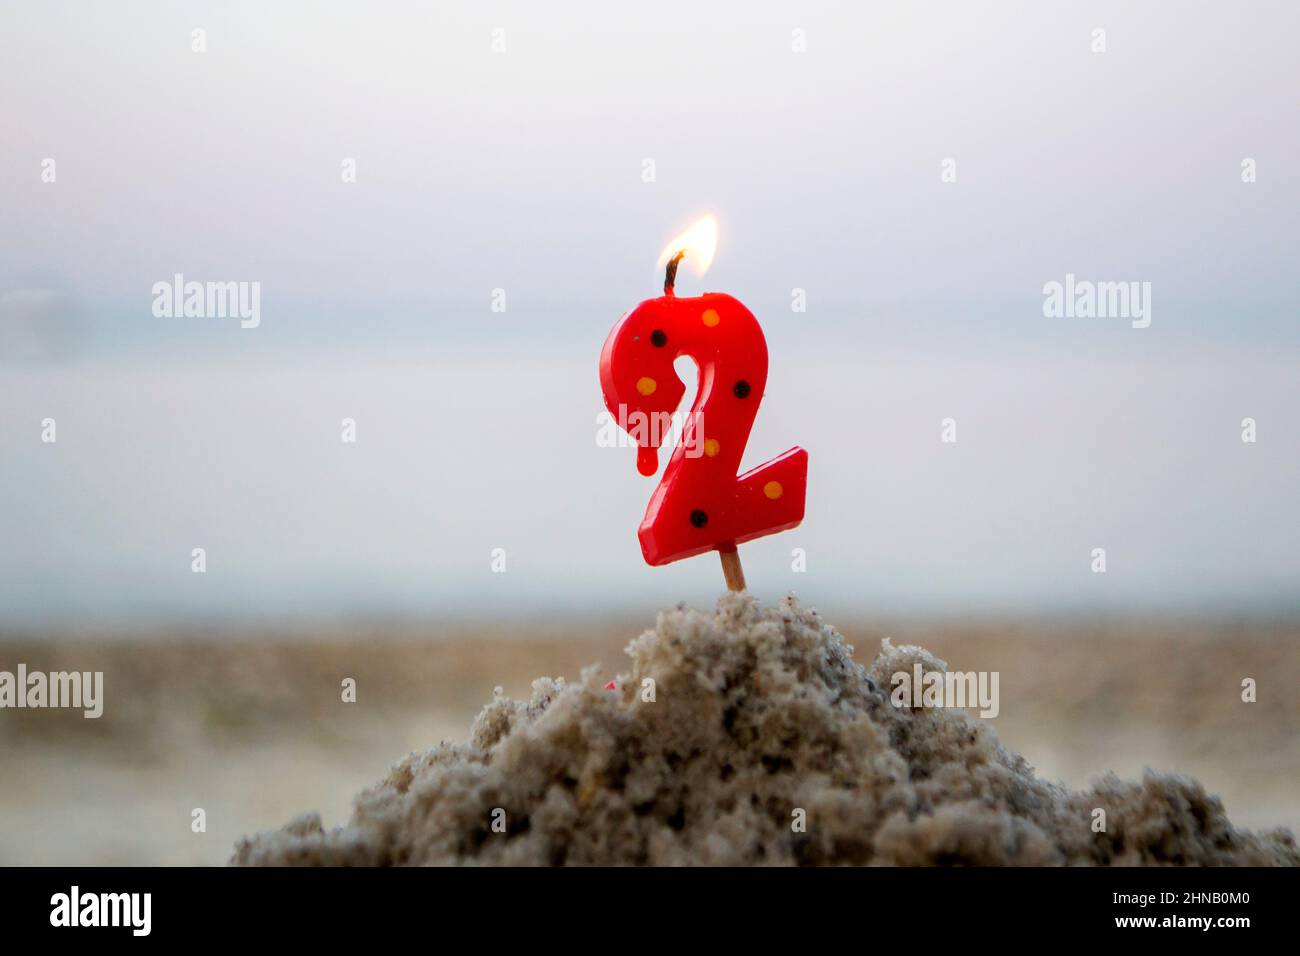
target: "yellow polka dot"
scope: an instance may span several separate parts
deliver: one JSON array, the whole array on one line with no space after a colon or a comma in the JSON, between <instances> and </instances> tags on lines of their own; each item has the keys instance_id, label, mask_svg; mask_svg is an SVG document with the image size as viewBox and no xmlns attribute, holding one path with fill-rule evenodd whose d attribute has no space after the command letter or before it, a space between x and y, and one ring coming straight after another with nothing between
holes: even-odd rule
<instances>
[{"instance_id":1,"label":"yellow polka dot","mask_svg":"<svg viewBox=\"0 0 1300 956\"><path fill-rule=\"evenodd\" d=\"M770 481L764 485L764 494L770 499L775 500L780 498L783 493L783 487L778 481Z\"/></svg>"},{"instance_id":2,"label":"yellow polka dot","mask_svg":"<svg viewBox=\"0 0 1300 956\"><path fill-rule=\"evenodd\" d=\"M708 327L714 327L718 325L720 321L720 317L717 311L712 309L708 309L703 312L702 317L703 324Z\"/></svg>"},{"instance_id":3,"label":"yellow polka dot","mask_svg":"<svg viewBox=\"0 0 1300 956\"><path fill-rule=\"evenodd\" d=\"M647 377L641 377L636 384L636 388L639 393L644 396L648 396L654 393L657 388L657 383L653 378Z\"/></svg>"},{"instance_id":4,"label":"yellow polka dot","mask_svg":"<svg viewBox=\"0 0 1300 956\"><path fill-rule=\"evenodd\" d=\"M706 439L704 443L704 452L707 457L714 457L720 452L720 443L715 439Z\"/></svg>"}]
</instances>

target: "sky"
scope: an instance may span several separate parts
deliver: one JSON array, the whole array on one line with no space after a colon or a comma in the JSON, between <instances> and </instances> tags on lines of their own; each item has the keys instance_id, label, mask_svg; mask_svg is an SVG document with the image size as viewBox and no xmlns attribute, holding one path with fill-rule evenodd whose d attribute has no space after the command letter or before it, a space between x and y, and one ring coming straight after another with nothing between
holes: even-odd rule
<instances>
[{"instance_id":1,"label":"sky","mask_svg":"<svg viewBox=\"0 0 1300 956\"><path fill-rule=\"evenodd\" d=\"M719 255L706 277L682 270L679 295L726 290L756 313L769 339L770 375L745 466L801 444L811 455L805 524L741 549L753 591L851 611L1298 611L1300 336L1296 330L1298 9L1286 3L1013 4L443 4L15 3L0 15L0 628L167 621L328 619L342 615L482 617L707 603L723 586L713 557L647 568L635 532L655 482L637 475L633 449L596 447L599 347L620 315L659 291L655 263L664 242L705 213L719 220ZM179 274L192 281L258 283L258 322L155 314L155 285ZM1149 288L1149 321L1044 315L1044 286L1068 277ZM206 549L207 573L191 572L193 547ZM356 420L356 443L340 441L341 419ZM494 548L506 549L506 573L492 572Z\"/></svg>"}]
</instances>

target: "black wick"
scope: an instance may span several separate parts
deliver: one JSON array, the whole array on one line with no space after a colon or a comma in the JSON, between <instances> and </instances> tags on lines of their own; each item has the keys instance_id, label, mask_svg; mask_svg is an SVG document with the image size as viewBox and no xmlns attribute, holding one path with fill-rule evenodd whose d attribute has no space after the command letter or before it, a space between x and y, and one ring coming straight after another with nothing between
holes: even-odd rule
<instances>
[{"instance_id":1,"label":"black wick","mask_svg":"<svg viewBox=\"0 0 1300 956\"><path fill-rule=\"evenodd\" d=\"M674 295L675 280L679 264L685 253L685 249L675 254L667 263L663 289L665 295L672 296Z\"/></svg>"}]
</instances>

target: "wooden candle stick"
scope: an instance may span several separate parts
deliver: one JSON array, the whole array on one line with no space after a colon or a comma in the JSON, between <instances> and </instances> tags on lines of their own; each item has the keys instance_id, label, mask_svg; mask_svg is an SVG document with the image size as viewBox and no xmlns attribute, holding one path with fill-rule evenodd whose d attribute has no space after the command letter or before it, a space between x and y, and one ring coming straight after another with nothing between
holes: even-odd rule
<instances>
[{"instance_id":1,"label":"wooden candle stick","mask_svg":"<svg viewBox=\"0 0 1300 956\"><path fill-rule=\"evenodd\" d=\"M720 548L719 552L725 580L729 590L733 592L741 592L746 590L746 583L738 551L733 547L729 550Z\"/></svg>"}]
</instances>

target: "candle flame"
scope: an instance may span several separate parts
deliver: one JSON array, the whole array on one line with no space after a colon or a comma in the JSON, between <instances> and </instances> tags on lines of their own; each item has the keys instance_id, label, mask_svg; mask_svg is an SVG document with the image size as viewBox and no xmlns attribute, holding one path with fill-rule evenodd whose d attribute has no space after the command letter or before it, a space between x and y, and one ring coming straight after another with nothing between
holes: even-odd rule
<instances>
[{"instance_id":1,"label":"candle flame","mask_svg":"<svg viewBox=\"0 0 1300 956\"><path fill-rule=\"evenodd\" d=\"M712 263L717 248L717 223L713 216L706 216L670 242L664 249L659 259L657 268L662 271L669 261L680 253L683 253L683 262L689 265L697 276L702 276Z\"/></svg>"}]
</instances>

